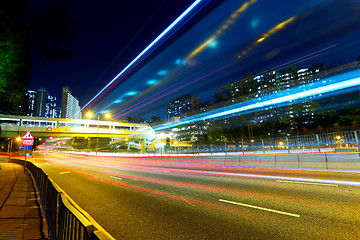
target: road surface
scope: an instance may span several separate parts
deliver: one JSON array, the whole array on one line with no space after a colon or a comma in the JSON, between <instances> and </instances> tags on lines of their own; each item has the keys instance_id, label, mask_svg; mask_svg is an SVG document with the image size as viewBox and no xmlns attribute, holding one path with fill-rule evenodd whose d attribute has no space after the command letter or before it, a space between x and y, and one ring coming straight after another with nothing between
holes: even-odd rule
<instances>
[{"instance_id":1,"label":"road surface","mask_svg":"<svg viewBox=\"0 0 360 240\"><path fill-rule=\"evenodd\" d=\"M36 157L36 163L77 203L116 239L360 239L360 172L341 171L283 169L230 166L224 167L214 164L212 159L190 160L186 158L103 157L57 153L47 153Z\"/></svg>"}]
</instances>

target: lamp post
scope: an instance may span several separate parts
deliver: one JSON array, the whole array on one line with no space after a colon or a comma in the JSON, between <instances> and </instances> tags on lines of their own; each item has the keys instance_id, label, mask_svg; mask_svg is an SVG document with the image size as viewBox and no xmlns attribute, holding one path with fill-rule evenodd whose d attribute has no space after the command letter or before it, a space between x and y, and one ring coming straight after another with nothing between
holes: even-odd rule
<instances>
[{"instance_id":1,"label":"lamp post","mask_svg":"<svg viewBox=\"0 0 360 240\"><path fill-rule=\"evenodd\" d=\"M96 140L96 155L98 155L98 140L99 130L100 114L97 114L97 133L96 137L97 135ZM110 113L106 113L105 116L106 119L110 119L111 118L111 114ZM86 114L88 118L91 118L93 115L93 113L89 112Z\"/></svg>"},{"instance_id":2,"label":"lamp post","mask_svg":"<svg viewBox=\"0 0 360 240\"><path fill-rule=\"evenodd\" d=\"M9 138L8 148L9 158L8 162L11 162L11 152L13 145L13 139L11 138ZM17 137L16 140L18 142L22 141L21 140L21 137Z\"/></svg>"},{"instance_id":3,"label":"lamp post","mask_svg":"<svg viewBox=\"0 0 360 240\"><path fill-rule=\"evenodd\" d=\"M99 119L100 115L97 115L97 131L96 146L96 156L98 152L98 141L99 127Z\"/></svg>"}]
</instances>

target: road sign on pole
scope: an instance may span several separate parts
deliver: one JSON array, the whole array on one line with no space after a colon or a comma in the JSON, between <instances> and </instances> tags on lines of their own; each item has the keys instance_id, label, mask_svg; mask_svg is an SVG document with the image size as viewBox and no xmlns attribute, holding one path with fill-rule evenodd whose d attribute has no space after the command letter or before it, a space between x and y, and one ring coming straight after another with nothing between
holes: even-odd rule
<instances>
[{"instance_id":1,"label":"road sign on pole","mask_svg":"<svg viewBox=\"0 0 360 240\"><path fill-rule=\"evenodd\" d=\"M21 146L22 145L33 145L34 143L34 138L30 131L29 130L23 135L22 140Z\"/></svg>"},{"instance_id":2,"label":"road sign on pole","mask_svg":"<svg viewBox=\"0 0 360 240\"><path fill-rule=\"evenodd\" d=\"M24 150L22 151L27 150L31 150L32 149L32 145L22 145L21 150Z\"/></svg>"},{"instance_id":3,"label":"road sign on pole","mask_svg":"<svg viewBox=\"0 0 360 240\"><path fill-rule=\"evenodd\" d=\"M22 140L22 145L26 145L30 146L34 144L34 138L30 131L29 130L23 135ZM25 148L25 154L24 167L24 171L25 173L26 164L27 152L28 148ZM31 151L31 148L30 149Z\"/></svg>"}]
</instances>

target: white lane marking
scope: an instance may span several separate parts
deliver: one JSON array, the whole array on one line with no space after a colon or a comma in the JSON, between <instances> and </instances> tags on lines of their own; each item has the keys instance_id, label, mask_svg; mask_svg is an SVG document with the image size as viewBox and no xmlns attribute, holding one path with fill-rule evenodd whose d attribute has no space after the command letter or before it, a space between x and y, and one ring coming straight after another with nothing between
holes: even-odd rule
<instances>
[{"instance_id":1,"label":"white lane marking","mask_svg":"<svg viewBox=\"0 0 360 240\"><path fill-rule=\"evenodd\" d=\"M261 207L256 206L242 203L232 201L221 199L219 199L220 202L224 202L232 204L237 205L243 206L256 209L267 211L276 213L290 216L295 217L300 217L300 215L286 212L276 210L267 208Z\"/></svg>"},{"instance_id":2,"label":"white lane marking","mask_svg":"<svg viewBox=\"0 0 360 240\"><path fill-rule=\"evenodd\" d=\"M63 174L69 174L71 172L60 172L61 176Z\"/></svg>"},{"instance_id":3,"label":"white lane marking","mask_svg":"<svg viewBox=\"0 0 360 240\"><path fill-rule=\"evenodd\" d=\"M313 185L328 186L338 187L338 185L334 184L317 183L307 182L291 181L280 180L276 180L277 182L288 183L303 184Z\"/></svg>"},{"instance_id":4,"label":"white lane marking","mask_svg":"<svg viewBox=\"0 0 360 240\"><path fill-rule=\"evenodd\" d=\"M115 179L122 180L122 178L114 176L108 176Z\"/></svg>"}]
</instances>

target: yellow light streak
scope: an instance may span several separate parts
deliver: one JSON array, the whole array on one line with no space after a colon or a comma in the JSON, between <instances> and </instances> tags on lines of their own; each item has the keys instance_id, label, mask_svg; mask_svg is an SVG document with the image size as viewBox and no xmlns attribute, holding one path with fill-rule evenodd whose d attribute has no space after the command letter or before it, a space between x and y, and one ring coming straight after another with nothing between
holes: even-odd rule
<instances>
[{"instance_id":1,"label":"yellow light streak","mask_svg":"<svg viewBox=\"0 0 360 240\"><path fill-rule=\"evenodd\" d=\"M241 13L248 9L251 5L257 1L258 0L250 0L242 5L242 6L235 11L225 20L225 24L224 24L217 30L213 36L212 36L198 47L192 52L189 55L186 59L187 60L195 56L205 49L208 45L209 43L213 41L219 37L235 22L236 22L240 14Z\"/></svg>"}]
</instances>

